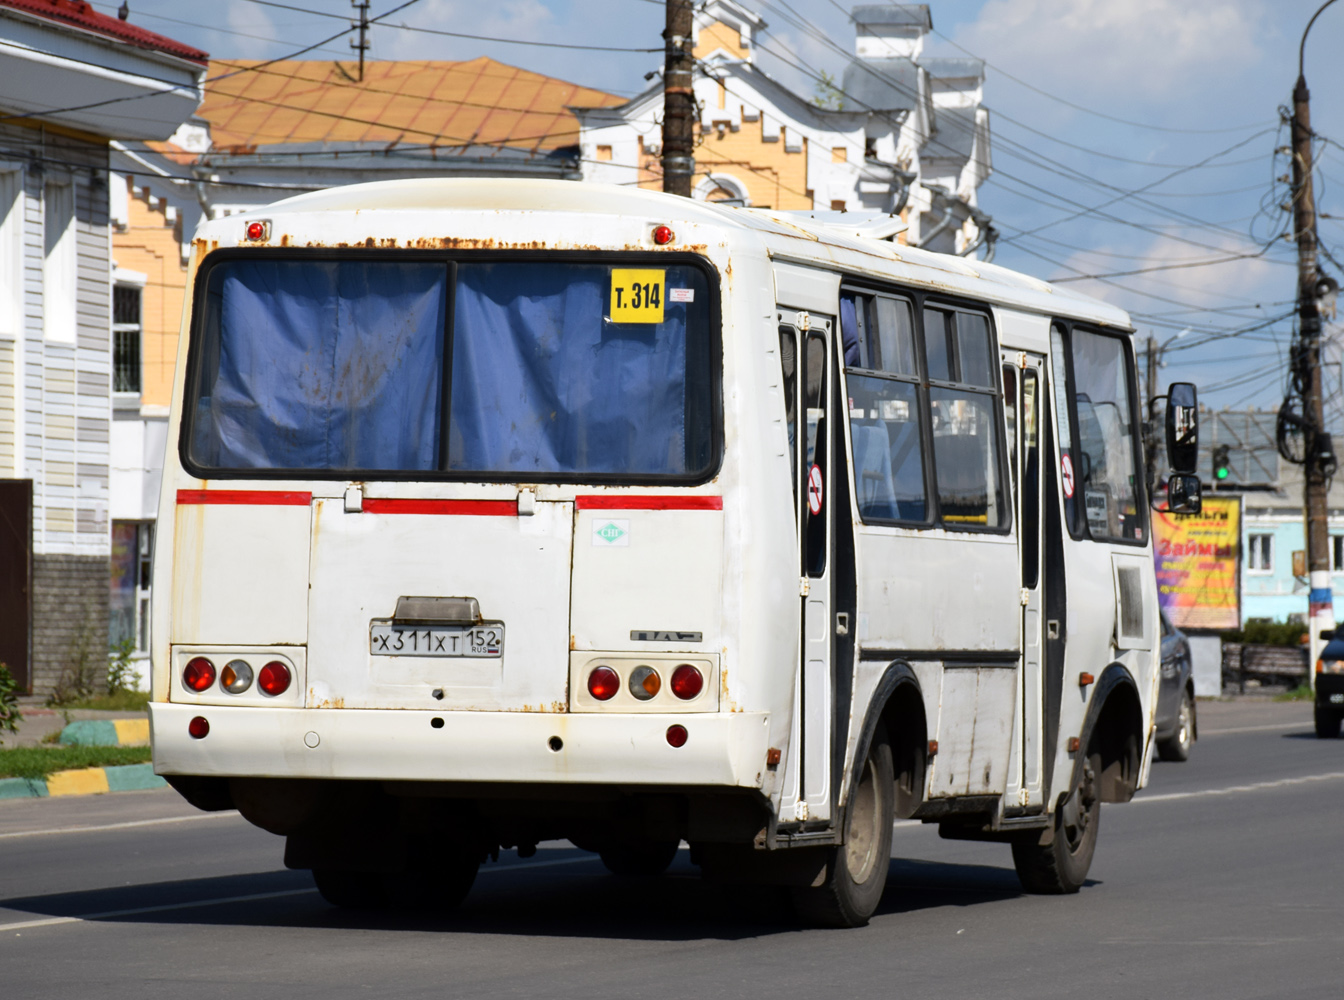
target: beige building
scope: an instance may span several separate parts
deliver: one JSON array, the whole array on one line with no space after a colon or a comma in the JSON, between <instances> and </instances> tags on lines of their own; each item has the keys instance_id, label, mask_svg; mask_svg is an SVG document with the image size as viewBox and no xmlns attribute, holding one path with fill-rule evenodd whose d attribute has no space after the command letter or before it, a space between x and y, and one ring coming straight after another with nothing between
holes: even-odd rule
<instances>
[{"instance_id":1,"label":"beige building","mask_svg":"<svg viewBox=\"0 0 1344 1000\"><path fill-rule=\"evenodd\" d=\"M894 213L910 224L901 241L952 254L992 253L993 229L977 204L976 192L991 171L988 113L981 105L984 71L979 59L924 59L923 42L933 23L927 5L869 5L854 8L855 52L832 96L840 108L825 108L781 85L756 66L756 54L767 26L763 18L732 0L713 0L697 9L694 22L695 98L701 112L697 128L695 198L773 209ZM641 94L619 106L574 109L582 126L580 141L584 180L660 188L659 154L663 93L660 79Z\"/></svg>"}]
</instances>

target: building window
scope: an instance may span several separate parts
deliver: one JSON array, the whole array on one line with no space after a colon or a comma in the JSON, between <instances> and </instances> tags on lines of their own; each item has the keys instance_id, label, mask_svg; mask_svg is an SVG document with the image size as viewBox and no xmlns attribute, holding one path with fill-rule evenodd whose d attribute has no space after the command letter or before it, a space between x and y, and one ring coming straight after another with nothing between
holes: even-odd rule
<instances>
[{"instance_id":1,"label":"building window","mask_svg":"<svg viewBox=\"0 0 1344 1000\"><path fill-rule=\"evenodd\" d=\"M1344 572L1344 535L1332 535L1330 538L1331 570L1336 573Z\"/></svg>"},{"instance_id":2,"label":"building window","mask_svg":"<svg viewBox=\"0 0 1344 1000\"><path fill-rule=\"evenodd\" d=\"M112 529L111 578L109 640L113 647L128 641L133 654L145 655L148 651L150 639L151 566L154 528L153 523L114 521Z\"/></svg>"},{"instance_id":3,"label":"building window","mask_svg":"<svg viewBox=\"0 0 1344 1000\"><path fill-rule=\"evenodd\" d=\"M1274 537L1270 534L1248 534L1247 541L1248 560L1247 564L1248 570L1259 572L1272 572L1274 568Z\"/></svg>"},{"instance_id":4,"label":"building window","mask_svg":"<svg viewBox=\"0 0 1344 1000\"><path fill-rule=\"evenodd\" d=\"M115 285L113 291L113 391L119 393L138 393L142 390L141 371L141 288L129 285Z\"/></svg>"},{"instance_id":5,"label":"building window","mask_svg":"<svg viewBox=\"0 0 1344 1000\"><path fill-rule=\"evenodd\" d=\"M22 268L24 199L23 194L23 172L13 169L0 169L0 333L18 337L22 336L24 319L23 302L23 272Z\"/></svg>"},{"instance_id":6,"label":"building window","mask_svg":"<svg viewBox=\"0 0 1344 1000\"><path fill-rule=\"evenodd\" d=\"M44 188L43 229L44 250L43 299L44 332L48 340L73 344L76 338L76 293L77 255L75 225L75 191L71 183L47 183Z\"/></svg>"}]
</instances>

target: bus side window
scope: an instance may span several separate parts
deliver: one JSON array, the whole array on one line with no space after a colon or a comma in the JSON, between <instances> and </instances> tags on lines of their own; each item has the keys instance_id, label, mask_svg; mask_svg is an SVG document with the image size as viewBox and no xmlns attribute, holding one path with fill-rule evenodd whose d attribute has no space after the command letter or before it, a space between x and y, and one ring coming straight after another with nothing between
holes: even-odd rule
<instances>
[{"instance_id":1,"label":"bus side window","mask_svg":"<svg viewBox=\"0 0 1344 1000\"><path fill-rule=\"evenodd\" d=\"M796 411L797 389L797 341L792 327L780 325L779 329L781 362L786 416L787 433L796 511L798 483L797 456L797 415Z\"/></svg>"},{"instance_id":2,"label":"bus side window","mask_svg":"<svg viewBox=\"0 0 1344 1000\"><path fill-rule=\"evenodd\" d=\"M930 386L929 393L933 435L936 481L942 522L953 527L1004 527L1009 520L1001 476L1001 426L995 403L998 393L990 360L992 348L988 318L982 314L948 309L925 308L925 348L936 353L928 357L929 378L950 384Z\"/></svg>"},{"instance_id":3,"label":"bus side window","mask_svg":"<svg viewBox=\"0 0 1344 1000\"><path fill-rule=\"evenodd\" d=\"M1076 499L1078 474L1074 462L1070 414L1071 410L1068 399L1068 372L1064 341L1064 330L1058 323L1051 326L1051 365L1054 393L1053 411L1056 415L1059 446L1061 483L1064 500L1064 522L1072 537L1080 537L1077 515L1077 503Z\"/></svg>"},{"instance_id":4,"label":"bus side window","mask_svg":"<svg viewBox=\"0 0 1344 1000\"><path fill-rule=\"evenodd\" d=\"M850 400L850 430L854 461L855 492L861 517L867 522L887 520L922 523L928 522L924 475L923 412L919 398L913 314L908 300L882 295L858 297L858 312L866 317L861 355L867 360L866 370L849 369L846 376Z\"/></svg>"},{"instance_id":5,"label":"bus side window","mask_svg":"<svg viewBox=\"0 0 1344 1000\"><path fill-rule=\"evenodd\" d=\"M1130 390L1131 369L1122 339L1076 328L1070 334L1075 385L1074 392L1078 437L1078 488L1082 491L1088 531L1095 540L1145 541L1146 533L1143 506L1139 502L1137 487L1139 468L1133 403Z\"/></svg>"},{"instance_id":6,"label":"bus side window","mask_svg":"<svg viewBox=\"0 0 1344 1000\"><path fill-rule=\"evenodd\" d=\"M807 466L817 465L824 471L826 467L827 425L825 417L826 359L826 342L823 335L814 333L806 339L804 397L807 440ZM826 512L824 506L820 514L812 514L809 506L806 524L806 554L808 574L818 576L824 571L826 555Z\"/></svg>"}]
</instances>

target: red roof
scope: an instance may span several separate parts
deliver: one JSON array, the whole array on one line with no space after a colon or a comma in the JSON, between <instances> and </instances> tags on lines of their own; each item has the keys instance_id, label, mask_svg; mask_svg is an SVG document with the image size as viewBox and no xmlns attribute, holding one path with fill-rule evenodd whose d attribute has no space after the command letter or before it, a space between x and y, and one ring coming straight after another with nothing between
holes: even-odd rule
<instances>
[{"instance_id":1,"label":"red roof","mask_svg":"<svg viewBox=\"0 0 1344 1000\"><path fill-rule=\"evenodd\" d=\"M161 52L203 64L208 61L208 54L179 42L115 18L97 12L84 0L0 0L0 8L10 8L51 20L64 23L138 47Z\"/></svg>"}]
</instances>

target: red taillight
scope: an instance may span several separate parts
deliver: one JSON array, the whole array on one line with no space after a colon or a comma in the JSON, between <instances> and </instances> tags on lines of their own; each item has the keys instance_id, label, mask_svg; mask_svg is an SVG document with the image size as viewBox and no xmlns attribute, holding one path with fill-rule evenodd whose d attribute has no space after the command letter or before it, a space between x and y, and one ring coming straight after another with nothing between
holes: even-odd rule
<instances>
[{"instance_id":1,"label":"red taillight","mask_svg":"<svg viewBox=\"0 0 1344 1000\"><path fill-rule=\"evenodd\" d=\"M255 241L265 239L267 227L265 223L258 221L254 221L247 226L246 233L247 239Z\"/></svg>"},{"instance_id":2,"label":"red taillight","mask_svg":"<svg viewBox=\"0 0 1344 1000\"><path fill-rule=\"evenodd\" d=\"M258 687L267 695L276 696L284 693L289 688L291 681L291 672L284 663L277 661L271 661L262 668L258 675Z\"/></svg>"},{"instance_id":3,"label":"red taillight","mask_svg":"<svg viewBox=\"0 0 1344 1000\"><path fill-rule=\"evenodd\" d=\"M674 231L665 225L660 225L654 229L652 236L655 244L661 246L672 242L675 237Z\"/></svg>"},{"instance_id":4,"label":"red taillight","mask_svg":"<svg viewBox=\"0 0 1344 1000\"><path fill-rule=\"evenodd\" d=\"M196 739L202 739L208 735L210 727L207 718L198 716L191 719L188 727L189 735Z\"/></svg>"},{"instance_id":5,"label":"red taillight","mask_svg":"<svg viewBox=\"0 0 1344 1000\"><path fill-rule=\"evenodd\" d=\"M211 661L204 657L195 657L188 662L183 672L183 682L187 687L196 692L202 692L209 688L215 681L216 671L215 667Z\"/></svg>"},{"instance_id":6,"label":"red taillight","mask_svg":"<svg viewBox=\"0 0 1344 1000\"><path fill-rule=\"evenodd\" d=\"M703 689L704 679L701 671L691 664L681 664L673 671L670 683L673 693L682 700L689 700L698 696Z\"/></svg>"},{"instance_id":7,"label":"red taillight","mask_svg":"<svg viewBox=\"0 0 1344 1000\"><path fill-rule=\"evenodd\" d=\"M668 727L666 734L667 743L674 748L680 748L686 744L688 737L688 733L685 727L677 724Z\"/></svg>"},{"instance_id":8,"label":"red taillight","mask_svg":"<svg viewBox=\"0 0 1344 1000\"><path fill-rule=\"evenodd\" d=\"M587 683L587 687L591 696L600 701L610 700L620 689L620 679L615 670L606 666L599 666L590 673Z\"/></svg>"}]
</instances>

